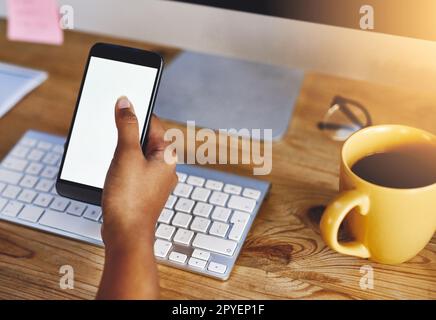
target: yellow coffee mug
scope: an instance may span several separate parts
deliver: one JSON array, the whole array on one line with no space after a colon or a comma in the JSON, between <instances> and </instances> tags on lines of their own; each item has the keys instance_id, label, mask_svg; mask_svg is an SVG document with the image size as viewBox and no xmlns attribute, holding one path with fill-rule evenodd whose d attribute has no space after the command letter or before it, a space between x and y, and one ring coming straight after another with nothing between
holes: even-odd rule
<instances>
[{"instance_id":1,"label":"yellow coffee mug","mask_svg":"<svg viewBox=\"0 0 436 320\"><path fill-rule=\"evenodd\" d=\"M370 259L377 262L389 264L395 264L404 262L410 259L420 252L431 239L436 229L436 183L418 188L408 189L398 189L379 186L364 180L352 172L351 167L359 160L366 156L411 143L425 143L436 148L436 136L428 132L410 127L399 125L380 125L365 128L352 135L343 145L341 156L340 179L340 194L327 206L320 223L321 235L329 247L340 253ZM355 240L351 242L339 243L337 238L340 225L343 222Z\"/></svg>"}]
</instances>

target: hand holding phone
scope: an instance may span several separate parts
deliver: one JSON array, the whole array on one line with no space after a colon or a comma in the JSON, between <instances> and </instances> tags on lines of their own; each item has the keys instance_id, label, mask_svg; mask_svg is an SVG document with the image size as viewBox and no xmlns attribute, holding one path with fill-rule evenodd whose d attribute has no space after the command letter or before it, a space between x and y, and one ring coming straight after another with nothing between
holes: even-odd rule
<instances>
[{"instance_id":1,"label":"hand holding phone","mask_svg":"<svg viewBox=\"0 0 436 320\"><path fill-rule=\"evenodd\" d=\"M175 170L175 161L170 163L165 161L164 154L167 143L164 139L164 130L159 121L156 117L152 117L150 123L145 158L139 140L139 125L134 112L134 106L123 96L117 102L115 109L115 118L118 135L117 146L106 178L102 196L102 207L104 214L104 220L102 230L102 237L105 244L105 262L103 275L97 297L101 299L129 298L133 297L150 298L159 298L159 287L158 274L153 251L155 227L158 218L170 194L178 180Z\"/></svg>"},{"instance_id":2,"label":"hand holding phone","mask_svg":"<svg viewBox=\"0 0 436 320\"><path fill-rule=\"evenodd\" d=\"M127 95L134 106L136 117L138 121L138 135L140 143L145 151L146 136L151 115L163 66L162 58L158 54L142 50L106 44L96 44L91 49L85 71L63 157L56 185L58 193L64 196L79 200L96 204L101 204L102 190L106 175L114 153L117 141L117 133L114 117L114 104L118 97Z\"/></svg>"},{"instance_id":3,"label":"hand holding phone","mask_svg":"<svg viewBox=\"0 0 436 320\"><path fill-rule=\"evenodd\" d=\"M102 198L102 206L104 213L104 228L102 234L105 244L111 248L125 248L131 238L135 246L140 242L142 246L146 241L151 244L154 240L154 230L156 221L178 180L175 171L175 163L167 163L164 159L164 151L167 144L164 140L164 129L156 117L152 116L147 144L146 157L144 157L139 141L138 122L134 112L134 106L124 97L117 101L115 116L118 133L118 143L105 182Z\"/></svg>"}]
</instances>

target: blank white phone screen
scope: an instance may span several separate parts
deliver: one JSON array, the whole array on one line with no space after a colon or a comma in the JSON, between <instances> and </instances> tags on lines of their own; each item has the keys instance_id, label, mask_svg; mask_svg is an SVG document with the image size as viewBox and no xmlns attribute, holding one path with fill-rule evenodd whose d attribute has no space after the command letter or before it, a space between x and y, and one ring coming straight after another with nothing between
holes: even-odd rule
<instances>
[{"instance_id":1,"label":"blank white phone screen","mask_svg":"<svg viewBox=\"0 0 436 320\"><path fill-rule=\"evenodd\" d=\"M140 136L143 130L158 69L139 65L95 57L91 57L70 138L69 144L60 178L64 180L78 183L98 188L103 188L106 175L112 159L117 142L117 132L114 115L115 103L120 96L127 96L133 105L139 124Z\"/></svg>"}]
</instances>

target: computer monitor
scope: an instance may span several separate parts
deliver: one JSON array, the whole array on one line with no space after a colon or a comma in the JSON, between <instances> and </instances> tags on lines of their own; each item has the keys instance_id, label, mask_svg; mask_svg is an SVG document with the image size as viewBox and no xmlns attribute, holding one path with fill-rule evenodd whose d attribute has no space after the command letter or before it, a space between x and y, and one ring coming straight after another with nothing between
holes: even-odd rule
<instances>
[{"instance_id":1,"label":"computer monitor","mask_svg":"<svg viewBox=\"0 0 436 320\"><path fill-rule=\"evenodd\" d=\"M227 4L226 8L188 3L193 1L138 0L122 1L118 0L59 0L60 5L71 5L74 10L74 28L80 31L99 33L177 47L187 51L209 54L223 58L232 58L259 63L268 66L276 66L285 71L294 68L307 71L321 72L345 77L430 90L434 90L434 79L436 75L436 66L433 61L436 54L436 42L396 36L329 25L339 19L324 21L307 19L303 21L295 20L293 16L281 16L275 12L250 10L248 3L255 1L213 1ZM262 120L262 114L257 114L248 105L245 114L250 117L253 113ZM263 102L265 110L269 110L275 101ZM5 15L4 2L0 2L0 15ZM229 3L246 3L241 7L230 7ZM162 91L158 94L163 97L171 95ZM202 110L217 111L202 105ZM337 6L332 8L341 13L342 7ZM382 21L377 19L376 11L376 28ZM201 117L197 117L197 123L201 125ZM319 8L308 8L312 10L319 12ZM297 91L297 86L292 86L292 90ZM375 3L368 0L363 3ZM283 4L291 1L283 0ZM220 112L227 115L233 113Z\"/></svg>"}]
</instances>

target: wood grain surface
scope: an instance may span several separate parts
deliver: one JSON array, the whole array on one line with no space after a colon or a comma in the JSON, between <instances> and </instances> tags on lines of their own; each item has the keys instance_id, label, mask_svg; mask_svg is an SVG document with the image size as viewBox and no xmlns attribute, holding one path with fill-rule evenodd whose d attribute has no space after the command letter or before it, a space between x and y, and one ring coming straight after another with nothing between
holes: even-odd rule
<instances>
[{"instance_id":1,"label":"wood grain surface","mask_svg":"<svg viewBox=\"0 0 436 320\"><path fill-rule=\"evenodd\" d=\"M313 73L307 73L288 132L283 140L273 144L273 169L271 174L259 178L272 182L272 188L254 224L229 281L223 282L164 266L159 266L162 297L168 299L419 299L436 299L436 241L435 236L424 250L409 262L394 266L383 265L362 259L341 255L327 248L320 237L318 224L323 208L337 192L340 143L331 140L318 130L317 123L324 115L332 98L337 94L357 100L368 108L376 124L397 123L411 125L436 133L436 93L417 92ZM98 40L160 51L168 61L177 54L177 50L137 42L67 31L64 45L59 47L6 41L5 22L0 20L0 61L8 62L49 71L49 79L0 120L0 159L4 156L27 129L34 129L62 135L67 134L88 50ZM0 299L94 299L101 275L104 252L101 248L0 221ZM73 265L75 274L75 289L62 291L59 286L59 268L63 265ZM360 267L370 265L374 270L374 289L360 289L359 282L361 278ZM220 165L217 169L244 175L252 175L252 165ZM180 126L165 121L166 128Z\"/></svg>"}]
</instances>

